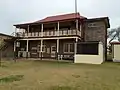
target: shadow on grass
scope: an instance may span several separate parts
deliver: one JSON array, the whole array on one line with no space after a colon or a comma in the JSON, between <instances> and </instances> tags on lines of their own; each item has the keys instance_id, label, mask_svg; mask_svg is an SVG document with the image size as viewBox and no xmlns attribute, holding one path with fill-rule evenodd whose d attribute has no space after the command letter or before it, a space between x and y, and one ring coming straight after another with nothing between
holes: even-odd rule
<instances>
[{"instance_id":1,"label":"shadow on grass","mask_svg":"<svg viewBox=\"0 0 120 90\"><path fill-rule=\"evenodd\" d=\"M8 83L16 81L19 81L23 79L24 75L11 75L6 77L0 78L0 83Z\"/></svg>"}]
</instances>

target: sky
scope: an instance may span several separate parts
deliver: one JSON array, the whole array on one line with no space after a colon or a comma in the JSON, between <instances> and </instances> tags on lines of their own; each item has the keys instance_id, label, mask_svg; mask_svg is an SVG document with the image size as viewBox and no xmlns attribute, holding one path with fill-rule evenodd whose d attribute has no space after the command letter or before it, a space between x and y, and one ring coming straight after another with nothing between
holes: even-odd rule
<instances>
[{"instance_id":1,"label":"sky","mask_svg":"<svg viewBox=\"0 0 120 90\"><path fill-rule=\"evenodd\" d=\"M74 5L75 0L0 0L0 33L5 33L10 35L10 34L15 31L13 30L16 29L12 26L15 24L21 23L34 21L42 19L46 17L47 16L63 14L67 13L71 13L75 12L75 3ZM120 0L78 0L77 4L78 6L78 11L81 15L86 17L89 18L100 17L104 16L108 16L110 20L111 29L112 28L118 28L116 27L120 26Z\"/></svg>"}]
</instances>

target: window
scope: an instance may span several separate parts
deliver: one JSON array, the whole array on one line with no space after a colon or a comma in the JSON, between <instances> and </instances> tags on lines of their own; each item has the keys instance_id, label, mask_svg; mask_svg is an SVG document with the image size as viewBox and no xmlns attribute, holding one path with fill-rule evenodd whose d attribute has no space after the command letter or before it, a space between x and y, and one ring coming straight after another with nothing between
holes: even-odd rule
<instances>
[{"instance_id":1,"label":"window","mask_svg":"<svg viewBox=\"0 0 120 90\"><path fill-rule=\"evenodd\" d=\"M51 46L51 52L56 52L56 47L55 46Z\"/></svg>"},{"instance_id":2,"label":"window","mask_svg":"<svg viewBox=\"0 0 120 90\"><path fill-rule=\"evenodd\" d=\"M64 46L64 52L69 53L74 52L74 47L73 43L65 43Z\"/></svg>"},{"instance_id":3,"label":"window","mask_svg":"<svg viewBox=\"0 0 120 90\"><path fill-rule=\"evenodd\" d=\"M65 44L64 47L64 52L68 52L68 48L69 44Z\"/></svg>"},{"instance_id":4,"label":"window","mask_svg":"<svg viewBox=\"0 0 120 90\"><path fill-rule=\"evenodd\" d=\"M89 22L88 27L97 27L99 26L95 23L90 23Z\"/></svg>"},{"instance_id":5,"label":"window","mask_svg":"<svg viewBox=\"0 0 120 90\"><path fill-rule=\"evenodd\" d=\"M77 47L77 54L81 54L94 55L98 55L99 54L98 51L98 43L80 43L82 44L78 44Z\"/></svg>"},{"instance_id":6,"label":"window","mask_svg":"<svg viewBox=\"0 0 120 90\"><path fill-rule=\"evenodd\" d=\"M70 52L74 52L74 45L73 44L69 44Z\"/></svg>"}]
</instances>

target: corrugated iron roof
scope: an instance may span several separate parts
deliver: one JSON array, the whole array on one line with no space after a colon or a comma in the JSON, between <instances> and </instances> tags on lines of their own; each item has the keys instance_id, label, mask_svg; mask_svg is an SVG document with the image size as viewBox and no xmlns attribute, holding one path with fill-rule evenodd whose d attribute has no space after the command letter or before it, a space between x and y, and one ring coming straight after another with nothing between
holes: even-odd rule
<instances>
[{"instance_id":1,"label":"corrugated iron roof","mask_svg":"<svg viewBox=\"0 0 120 90\"><path fill-rule=\"evenodd\" d=\"M14 25L14 26L25 25L33 24L37 23L41 23L52 22L65 20L76 19L76 18L81 19L86 19L86 17L82 16L78 13L72 13L68 14L64 14L62 15L50 16L45 18L34 22L21 24Z\"/></svg>"},{"instance_id":2,"label":"corrugated iron roof","mask_svg":"<svg viewBox=\"0 0 120 90\"><path fill-rule=\"evenodd\" d=\"M59 15L47 17L44 19L37 21L36 22L36 23L43 22L47 22L58 21L65 20L78 18L79 19L84 19L86 18L82 16L81 17L79 13L73 13L69 14Z\"/></svg>"}]
</instances>

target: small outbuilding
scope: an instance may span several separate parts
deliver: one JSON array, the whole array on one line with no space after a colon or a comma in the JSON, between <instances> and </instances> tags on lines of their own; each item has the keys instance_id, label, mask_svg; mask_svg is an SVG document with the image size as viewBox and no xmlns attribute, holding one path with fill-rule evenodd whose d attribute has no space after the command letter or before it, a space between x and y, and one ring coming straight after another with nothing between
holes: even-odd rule
<instances>
[{"instance_id":1,"label":"small outbuilding","mask_svg":"<svg viewBox=\"0 0 120 90\"><path fill-rule=\"evenodd\" d=\"M120 42L113 42L111 43L112 49L112 58L113 62L120 62Z\"/></svg>"}]
</instances>

